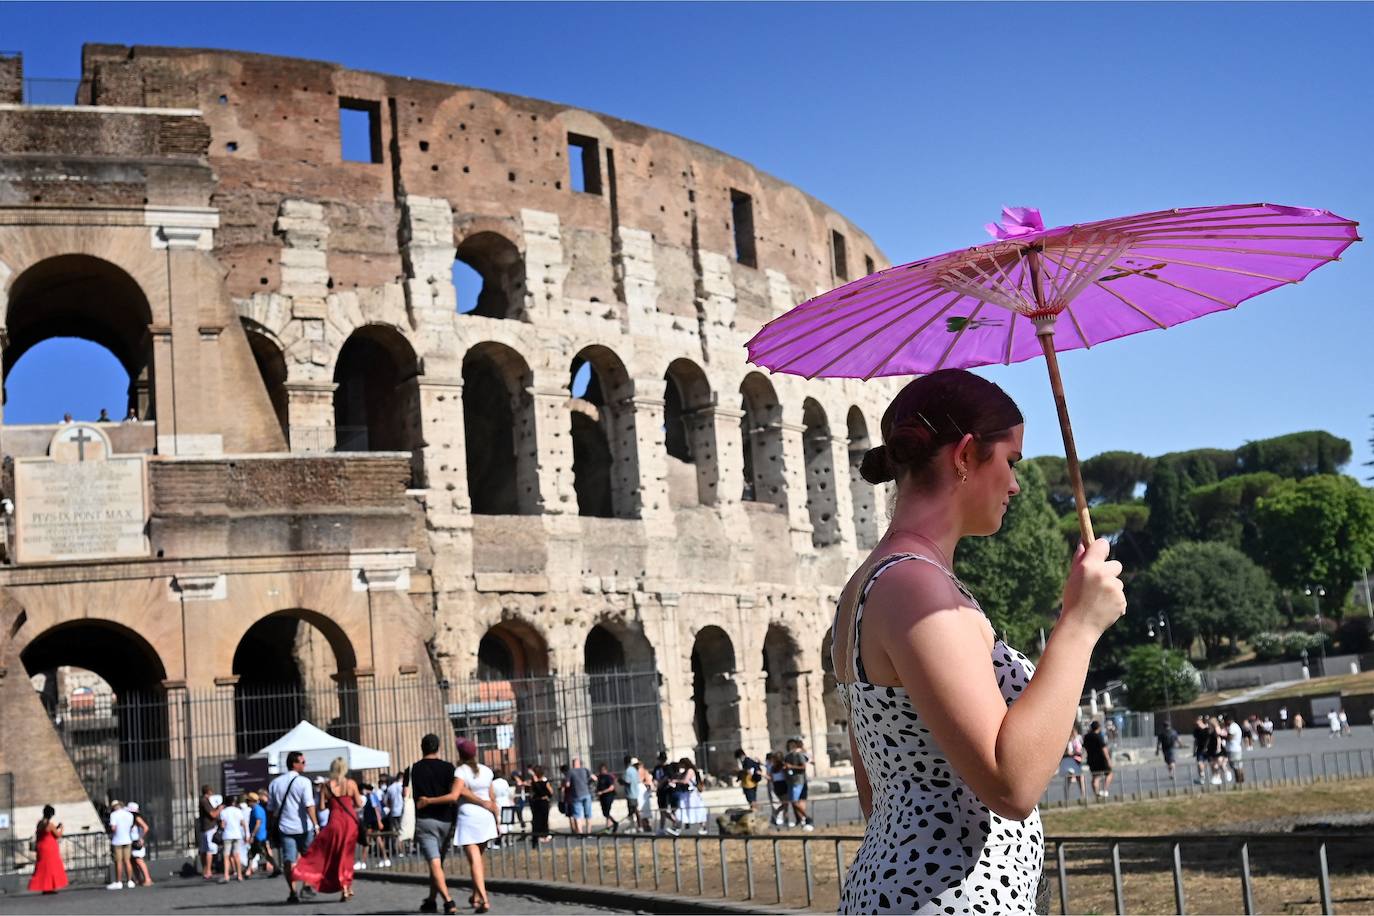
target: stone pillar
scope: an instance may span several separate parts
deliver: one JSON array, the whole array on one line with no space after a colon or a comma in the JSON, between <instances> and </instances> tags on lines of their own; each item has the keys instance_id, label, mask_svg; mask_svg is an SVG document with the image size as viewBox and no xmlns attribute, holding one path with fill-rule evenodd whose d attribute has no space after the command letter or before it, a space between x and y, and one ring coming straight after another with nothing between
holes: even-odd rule
<instances>
[{"instance_id":1,"label":"stone pillar","mask_svg":"<svg viewBox=\"0 0 1374 916\"><path fill-rule=\"evenodd\" d=\"M558 306L563 301L563 285L571 266L565 263L561 240L560 222L557 214L533 209L522 209L520 213L525 246L526 290L525 311L537 325L541 319L555 319Z\"/></svg>"},{"instance_id":2,"label":"stone pillar","mask_svg":"<svg viewBox=\"0 0 1374 916\"><path fill-rule=\"evenodd\" d=\"M812 553L814 549L811 540L813 531L806 502L806 479L805 450L803 440L804 426L783 422L776 424L782 444L782 452L780 473L785 489L787 511L794 550L800 554Z\"/></svg>"},{"instance_id":3,"label":"stone pillar","mask_svg":"<svg viewBox=\"0 0 1374 916\"><path fill-rule=\"evenodd\" d=\"M852 497L853 493L850 478L851 472L847 438L832 435L829 439L831 475L831 483L837 531L836 545L846 552L854 550L856 546L855 514Z\"/></svg>"},{"instance_id":4,"label":"stone pillar","mask_svg":"<svg viewBox=\"0 0 1374 916\"><path fill-rule=\"evenodd\" d=\"M190 835L198 810L199 784L193 742L190 699L185 680L164 680L163 685L166 701L168 732L168 755L173 785L181 784L184 790L172 798L173 827L178 831L177 835Z\"/></svg>"},{"instance_id":5,"label":"stone pillar","mask_svg":"<svg viewBox=\"0 0 1374 916\"><path fill-rule=\"evenodd\" d=\"M613 256L613 266L623 291L624 299L627 305L629 330L632 334L653 332L654 327L649 318L657 313L658 286L652 234L644 230L621 226L618 231L620 246Z\"/></svg>"},{"instance_id":6,"label":"stone pillar","mask_svg":"<svg viewBox=\"0 0 1374 916\"><path fill-rule=\"evenodd\" d=\"M333 451L335 444L333 395L337 386L334 382L318 381L288 381L285 385L288 401L288 422L291 436L290 447L291 452L318 452Z\"/></svg>"},{"instance_id":7,"label":"stone pillar","mask_svg":"<svg viewBox=\"0 0 1374 916\"><path fill-rule=\"evenodd\" d=\"M283 239L283 246L280 257L281 276L279 294L295 299L318 300L322 305L329 292L329 276L327 264L327 245L330 229L325 219L322 205L304 200L287 199L282 201L273 228L275 233Z\"/></svg>"},{"instance_id":8,"label":"stone pillar","mask_svg":"<svg viewBox=\"0 0 1374 916\"><path fill-rule=\"evenodd\" d=\"M461 378L439 379L421 375L418 380L421 437L416 449L426 485L433 495L429 503L430 521L445 525L456 523L456 516L470 515L471 505L468 491Z\"/></svg>"},{"instance_id":9,"label":"stone pillar","mask_svg":"<svg viewBox=\"0 0 1374 916\"><path fill-rule=\"evenodd\" d=\"M540 495L538 513L578 515L573 473L573 457L568 409L569 391L565 388L548 388L535 385L526 390L532 402L533 430L528 434L517 428L516 451L529 450L531 437L538 457L536 470L538 476L537 491ZM527 489L527 481L518 479L517 484L523 494Z\"/></svg>"},{"instance_id":10,"label":"stone pillar","mask_svg":"<svg viewBox=\"0 0 1374 916\"><path fill-rule=\"evenodd\" d=\"M798 672L797 692L799 700L803 735L808 753L813 764L812 775L828 774L832 767L827 745L827 728L828 724L825 708L823 689L824 677L821 671L815 668Z\"/></svg>"},{"instance_id":11,"label":"stone pillar","mask_svg":"<svg viewBox=\"0 0 1374 916\"><path fill-rule=\"evenodd\" d=\"M744 411L715 405L692 412L690 430L698 474L702 484L701 492L711 495L710 503L719 507L738 506L741 501L744 481L743 445L740 433L740 423L745 415ZM698 445L707 443L712 460L704 460Z\"/></svg>"},{"instance_id":12,"label":"stone pillar","mask_svg":"<svg viewBox=\"0 0 1374 916\"><path fill-rule=\"evenodd\" d=\"M175 429L172 345L172 329L170 325L155 325L148 328L148 333L151 338L151 376L154 411L157 427L157 449L160 454L174 454L175 442L173 438Z\"/></svg>"},{"instance_id":13,"label":"stone pillar","mask_svg":"<svg viewBox=\"0 0 1374 916\"><path fill-rule=\"evenodd\" d=\"M618 462L623 468L634 470L634 479L630 481L635 493L634 517L646 520L668 519L672 514L668 498L666 448L664 432L664 401L662 397L635 396L620 402L620 415L628 417L632 439L626 443L626 451L616 455ZM652 390L652 381L640 379L634 383L637 391ZM631 438L620 434L617 429L617 440Z\"/></svg>"}]
</instances>

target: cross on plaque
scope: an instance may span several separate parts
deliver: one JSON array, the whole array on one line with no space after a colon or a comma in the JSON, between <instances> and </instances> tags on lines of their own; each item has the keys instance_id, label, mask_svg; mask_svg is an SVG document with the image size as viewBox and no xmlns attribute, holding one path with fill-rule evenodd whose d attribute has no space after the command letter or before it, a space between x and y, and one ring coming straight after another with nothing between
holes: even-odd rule
<instances>
[{"instance_id":1,"label":"cross on plaque","mask_svg":"<svg viewBox=\"0 0 1374 916\"><path fill-rule=\"evenodd\" d=\"M76 442L78 446L78 462L84 462L84 447L86 443L96 441L94 437L88 436L84 428L78 430L77 434L70 440Z\"/></svg>"}]
</instances>

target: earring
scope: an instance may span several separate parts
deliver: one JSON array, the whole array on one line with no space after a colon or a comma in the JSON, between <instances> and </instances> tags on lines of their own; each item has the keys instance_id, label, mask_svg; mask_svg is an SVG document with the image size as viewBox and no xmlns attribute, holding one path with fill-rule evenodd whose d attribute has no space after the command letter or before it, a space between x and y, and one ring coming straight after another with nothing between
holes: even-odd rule
<instances>
[{"instance_id":1,"label":"earring","mask_svg":"<svg viewBox=\"0 0 1374 916\"><path fill-rule=\"evenodd\" d=\"M968 479L966 469L962 467L957 467L957 471L959 478L960 484L966 483Z\"/></svg>"}]
</instances>

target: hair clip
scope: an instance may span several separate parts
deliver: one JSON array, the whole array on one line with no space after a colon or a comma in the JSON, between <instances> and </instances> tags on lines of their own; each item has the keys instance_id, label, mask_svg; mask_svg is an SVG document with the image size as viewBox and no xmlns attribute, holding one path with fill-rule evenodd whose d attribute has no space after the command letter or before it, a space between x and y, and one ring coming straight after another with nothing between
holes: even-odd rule
<instances>
[{"instance_id":1,"label":"hair clip","mask_svg":"<svg viewBox=\"0 0 1374 916\"><path fill-rule=\"evenodd\" d=\"M954 427L961 437L965 434L959 426L953 419L951 415L947 414L947 418Z\"/></svg>"},{"instance_id":2,"label":"hair clip","mask_svg":"<svg viewBox=\"0 0 1374 916\"><path fill-rule=\"evenodd\" d=\"M938 433L938 432L931 422L918 410L915 415L934 433Z\"/></svg>"}]
</instances>

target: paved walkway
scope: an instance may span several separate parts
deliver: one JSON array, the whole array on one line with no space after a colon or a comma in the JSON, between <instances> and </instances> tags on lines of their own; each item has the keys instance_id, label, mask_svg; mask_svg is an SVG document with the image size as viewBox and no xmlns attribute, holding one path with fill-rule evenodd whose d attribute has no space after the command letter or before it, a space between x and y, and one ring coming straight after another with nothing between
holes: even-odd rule
<instances>
[{"instance_id":1,"label":"paved walkway","mask_svg":"<svg viewBox=\"0 0 1374 916\"><path fill-rule=\"evenodd\" d=\"M338 895L321 896L294 906L285 905L285 882L280 879L256 878L226 886L197 879L168 878L151 887L109 891L102 889L70 889L55 895L24 894L0 896L0 913L29 914L155 914L265 913L287 916L298 914L415 914L424 892L413 885L357 881L355 898L347 904L338 903ZM561 904L529 896L492 893L492 914L567 914L633 912L579 904ZM465 906L467 891L456 887L453 892L460 903L460 913L471 914L472 909Z\"/></svg>"}]
</instances>

